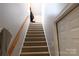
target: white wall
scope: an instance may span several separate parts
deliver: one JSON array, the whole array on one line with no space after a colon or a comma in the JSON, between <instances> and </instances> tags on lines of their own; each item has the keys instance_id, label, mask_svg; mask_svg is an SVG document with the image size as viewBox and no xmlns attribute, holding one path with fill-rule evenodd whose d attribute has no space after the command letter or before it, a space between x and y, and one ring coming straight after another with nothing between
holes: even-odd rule
<instances>
[{"instance_id":1,"label":"white wall","mask_svg":"<svg viewBox=\"0 0 79 59\"><path fill-rule=\"evenodd\" d=\"M54 39L54 34L53 36L54 32L54 21L56 21L56 18L65 7L67 4L61 3L48 3L44 4L44 6L43 11L44 9L43 16L43 26L45 33L46 38L49 49L50 54L52 55L56 55L56 52L54 52L58 50L55 49L55 45L53 44L55 44Z\"/></svg>"},{"instance_id":2,"label":"white wall","mask_svg":"<svg viewBox=\"0 0 79 59\"><path fill-rule=\"evenodd\" d=\"M41 22L42 18L41 20L42 16L42 3L31 3L31 8L34 15L34 21L37 22Z\"/></svg>"},{"instance_id":3,"label":"white wall","mask_svg":"<svg viewBox=\"0 0 79 59\"><path fill-rule=\"evenodd\" d=\"M29 13L27 11L27 6L28 6L26 2L26 4L20 3L0 3L0 27L2 27L8 29L8 31L12 34L12 38L13 40L16 34L20 28L25 19L25 17L29 15ZM26 25L26 27L23 32L21 36L21 40L20 38L21 42L17 44L16 48L17 46L20 47L19 48L19 49L15 48L13 54L14 55L20 55L18 54L20 51L20 49L21 46L18 46L19 45L22 45L22 41L24 40L24 36L22 36L26 34L24 33L28 30L27 29L29 23L29 19L26 21L28 21ZM12 43L12 40L11 41Z\"/></svg>"}]
</instances>

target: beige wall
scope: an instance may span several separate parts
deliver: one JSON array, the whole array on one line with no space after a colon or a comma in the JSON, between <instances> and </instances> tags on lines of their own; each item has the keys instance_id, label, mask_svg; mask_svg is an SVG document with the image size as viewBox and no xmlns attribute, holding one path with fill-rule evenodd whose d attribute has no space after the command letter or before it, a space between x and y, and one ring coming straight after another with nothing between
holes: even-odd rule
<instances>
[{"instance_id":1,"label":"beige wall","mask_svg":"<svg viewBox=\"0 0 79 59\"><path fill-rule=\"evenodd\" d=\"M5 28L12 34L12 38L11 43L12 41L16 35L16 34L20 28L25 19L25 17L29 15L27 8L28 8L28 4L26 3L27 4L19 3L0 3L0 27ZM20 40L17 45L15 49L14 50L13 54L11 55L19 55L21 47L22 47L22 42L24 41L25 35L27 31L29 23L29 19L28 19L24 30L23 30L22 34L20 38ZM17 47L18 47L18 48L17 49Z\"/></svg>"}]
</instances>

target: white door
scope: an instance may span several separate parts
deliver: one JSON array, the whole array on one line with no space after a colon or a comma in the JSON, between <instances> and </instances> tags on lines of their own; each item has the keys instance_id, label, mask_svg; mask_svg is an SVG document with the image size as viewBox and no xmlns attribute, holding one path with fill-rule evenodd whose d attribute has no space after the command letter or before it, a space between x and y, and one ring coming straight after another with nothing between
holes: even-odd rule
<instances>
[{"instance_id":1,"label":"white door","mask_svg":"<svg viewBox=\"0 0 79 59\"><path fill-rule=\"evenodd\" d=\"M59 46L60 55L62 56L63 55L67 56L67 55L71 56L74 55L72 56L79 55L79 6L77 7L73 10L67 15L57 23L58 30L58 34Z\"/></svg>"}]
</instances>

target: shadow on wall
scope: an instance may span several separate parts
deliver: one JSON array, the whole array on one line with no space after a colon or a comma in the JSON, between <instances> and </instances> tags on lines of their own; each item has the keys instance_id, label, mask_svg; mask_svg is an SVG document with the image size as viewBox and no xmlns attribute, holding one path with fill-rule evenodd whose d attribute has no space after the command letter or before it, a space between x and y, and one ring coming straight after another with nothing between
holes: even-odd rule
<instances>
[{"instance_id":1,"label":"shadow on wall","mask_svg":"<svg viewBox=\"0 0 79 59\"><path fill-rule=\"evenodd\" d=\"M45 33L48 33L44 35L46 35L46 37L49 49L50 54L51 56L55 56L55 52L54 43L54 39L52 29L53 31L53 25L52 24L54 20L55 16L50 15L46 17L45 15L45 24L44 22L45 28ZM46 19L47 19L47 20L46 21Z\"/></svg>"},{"instance_id":2,"label":"shadow on wall","mask_svg":"<svg viewBox=\"0 0 79 59\"><path fill-rule=\"evenodd\" d=\"M0 48L1 52L0 55L5 56L7 55L7 51L10 41L12 37L11 33L6 29L4 27L2 30L1 28L0 35Z\"/></svg>"}]
</instances>

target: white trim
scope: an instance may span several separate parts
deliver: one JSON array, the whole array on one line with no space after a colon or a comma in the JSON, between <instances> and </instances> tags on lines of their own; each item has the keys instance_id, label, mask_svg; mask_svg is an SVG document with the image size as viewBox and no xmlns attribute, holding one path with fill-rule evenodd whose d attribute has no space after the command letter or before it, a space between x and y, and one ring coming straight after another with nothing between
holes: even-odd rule
<instances>
[{"instance_id":1,"label":"white trim","mask_svg":"<svg viewBox=\"0 0 79 59\"><path fill-rule=\"evenodd\" d=\"M49 47L47 39L45 30L44 29L44 25L42 25L43 27L43 29L45 37L46 43L47 43L48 51L51 57L50 47L49 49Z\"/></svg>"}]
</instances>

